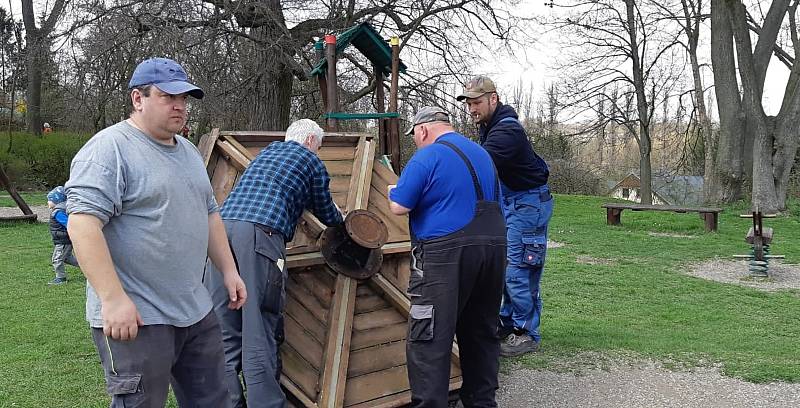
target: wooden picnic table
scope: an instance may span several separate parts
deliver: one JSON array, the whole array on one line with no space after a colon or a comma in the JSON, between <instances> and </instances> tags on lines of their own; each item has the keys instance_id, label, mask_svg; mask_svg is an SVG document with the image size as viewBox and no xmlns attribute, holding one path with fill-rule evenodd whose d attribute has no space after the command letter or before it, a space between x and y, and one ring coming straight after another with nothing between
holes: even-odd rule
<instances>
[{"instance_id":1,"label":"wooden picnic table","mask_svg":"<svg viewBox=\"0 0 800 408\"><path fill-rule=\"evenodd\" d=\"M633 203L629 204L623 203L606 203L601 206L607 210L607 225L621 225L621 215L623 210L642 211L666 211L680 213L694 212L699 213L700 218L704 220L705 228L706 232L716 232L718 228L718 214L724 210L722 208L706 207L685 207L677 206L655 205Z\"/></svg>"}]
</instances>

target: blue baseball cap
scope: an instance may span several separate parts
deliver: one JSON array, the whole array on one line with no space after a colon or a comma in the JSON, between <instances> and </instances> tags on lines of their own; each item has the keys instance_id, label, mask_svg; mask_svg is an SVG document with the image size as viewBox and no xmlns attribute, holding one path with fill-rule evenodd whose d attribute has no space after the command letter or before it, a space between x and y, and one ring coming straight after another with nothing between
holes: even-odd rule
<instances>
[{"instance_id":1,"label":"blue baseball cap","mask_svg":"<svg viewBox=\"0 0 800 408\"><path fill-rule=\"evenodd\" d=\"M188 78L186 72L178 63L173 60L165 58L150 58L140 63L134 71L129 83L129 89L140 86L149 85L153 85L162 91L168 94L175 95L186 93L195 98L200 99L204 98L204 93L202 89L188 82Z\"/></svg>"}]
</instances>

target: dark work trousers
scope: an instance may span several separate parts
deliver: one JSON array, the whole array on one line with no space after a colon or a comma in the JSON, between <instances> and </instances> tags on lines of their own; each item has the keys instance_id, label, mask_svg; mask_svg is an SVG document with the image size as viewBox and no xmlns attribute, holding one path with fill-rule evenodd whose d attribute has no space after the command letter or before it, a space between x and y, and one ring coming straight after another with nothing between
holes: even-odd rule
<instances>
[{"instance_id":1,"label":"dark work trousers","mask_svg":"<svg viewBox=\"0 0 800 408\"><path fill-rule=\"evenodd\" d=\"M139 327L137 337L130 341L118 341L105 336L101 328L92 328L92 336L105 372L107 391L112 397L110 408L160 408L165 407L170 381L180 407L202 408L221 407L230 407L230 400L224 377L224 364L220 328L216 315L211 312L199 322L187 327L178 327L167 325L151 325Z\"/></svg>"},{"instance_id":2,"label":"dark work trousers","mask_svg":"<svg viewBox=\"0 0 800 408\"><path fill-rule=\"evenodd\" d=\"M204 283L211 293L214 309L220 319L225 355L226 379L234 407L286 407L286 400L279 383L281 368L279 348L283 340L283 312L285 304L285 292L284 285L286 280L285 255L285 244L283 236L267 227L254 223L232 220L224 220L227 234L240 275L246 287L248 298L241 310L228 310L229 299L221 274L211 262L207 263ZM239 377L240 372L244 380L244 390Z\"/></svg>"},{"instance_id":3,"label":"dark work trousers","mask_svg":"<svg viewBox=\"0 0 800 408\"><path fill-rule=\"evenodd\" d=\"M454 145L443 143L454 149L464 159L471 172L478 199L474 217L464 228L448 235L430 240L415 240L412 244L412 262L408 293L412 299L407 344L407 360L413 407L447 407L453 338L457 335L463 381L460 393L461 400L465 407L496 407L495 392L498 387L499 343L497 332L499 310L503 287L506 252L506 232L504 218L498 202L484 200L475 172L467 158Z\"/></svg>"}]
</instances>

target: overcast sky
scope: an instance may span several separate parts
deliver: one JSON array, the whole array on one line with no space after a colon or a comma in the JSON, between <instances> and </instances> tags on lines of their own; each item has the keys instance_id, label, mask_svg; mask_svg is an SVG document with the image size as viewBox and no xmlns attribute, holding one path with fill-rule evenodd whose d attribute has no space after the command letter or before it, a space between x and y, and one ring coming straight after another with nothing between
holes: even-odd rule
<instances>
[{"instance_id":1,"label":"overcast sky","mask_svg":"<svg viewBox=\"0 0 800 408\"><path fill-rule=\"evenodd\" d=\"M526 45L515 52L515 57L500 54L480 67L476 67L476 73L486 74L492 77L501 91L512 89L521 80L528 84L532 85L537 95L542 95L544 88L549 84L559 80L558 75L552 68L559 53L554 42L548 41L548 37L538 37L536 41ZM764 107L768 114L777 114L789 72L783 64L773 58L768 71L764 94ZM540 16L560 12L558 7L552 8L545 6L546 0L521 0L519 5L514 12L524 17ZM10 3L14 18L21 21L21 0L8 0L2 7L7 8ZM42 7L50 7L51 3L46 0L34 0L37 14L41 13ZM699 57L702 63L710 64L709 48L707 44ZM704 83L706 87L713 86L713 80L709 69L705 69L706 78ZM707 28L704 33L707 39L710 34ZM716 106L711 106L712 114L716 110Z\"/></svg>"}]
</instances>

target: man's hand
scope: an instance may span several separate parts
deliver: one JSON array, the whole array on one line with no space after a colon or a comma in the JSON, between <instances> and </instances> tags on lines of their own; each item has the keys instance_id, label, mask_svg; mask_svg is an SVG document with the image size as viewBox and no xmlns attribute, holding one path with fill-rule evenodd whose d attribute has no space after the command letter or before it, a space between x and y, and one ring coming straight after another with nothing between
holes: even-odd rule
<instances>
[{"instance_id":1,"label":"man's hand","mask_svg":"<svg viewBox=\"0 0 800 408\"><path fill-rule=\"evenodd\" d=\"M223 278L225 286L228 292L230 301L228 307L230 310L237 310L241 308L245 302L247 297L247 294L245 286L238 272L228 272L230 273L225 273Z\"/></svg>"},{"instance_id":2,"label":"man's hand","mask_svg":"<svg viewBox=\"0 0 800 408\"><path fill-rule=\"evenodd\" d=\"M138 327L144 324L142 319L137 310L136 306L125 293L119 296L102 302L102 307L103 331L105 335L110 337L115 340L127 341L135 339L138 333Z\"/></svg>"}]
</instances>

